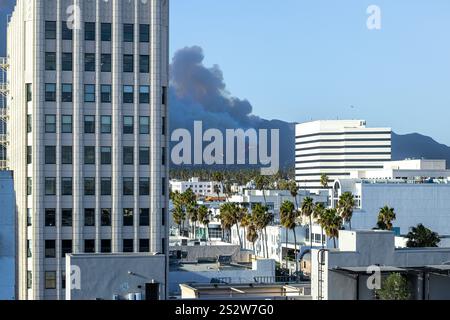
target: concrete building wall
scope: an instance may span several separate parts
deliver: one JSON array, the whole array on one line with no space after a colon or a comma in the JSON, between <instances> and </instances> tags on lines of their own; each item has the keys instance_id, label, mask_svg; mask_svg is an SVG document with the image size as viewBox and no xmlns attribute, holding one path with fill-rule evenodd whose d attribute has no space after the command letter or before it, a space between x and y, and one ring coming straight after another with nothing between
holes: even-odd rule
<instances>
[{"instance_id":1,"label":"concrete building wall","mask_svg":"<svg viewBox=\"0 0 450 320\"><path fill-rule=\"evenodd\" d=\"M168 103L167 98L168 76L168 35L169 1L158 0L144 1L63 0L45 1L31 1L19 0L8 27L8 53L10 65L10 91L9 100L11 124L8 129L13 142L9 154L14 173L19 223L19 299L62 299L65 295L62 287L65 265L61 241L71 240L73 253L85 252L85 240L95 240L95 252L101 252L101 240L111 240L112 253L123 252L123 240L132 240L134 252L139 252L139 240L149 240L149 252L167 252L168 176ZM78 19L73 27L72 40L62 40L63 28L74 13ZM95 41L85 40L85 22L95 22ZM56 226L45 226L45 209L54 209L56 214ZM56 255L52 258L45 258L45 240L56 242ZM56 70L46 70L45 61L46 53L56 53ZM111 147L112 164L101 164L101 147ZM111 178L112 195L102 195L101 190L101 178ZM72 71L63 71L62 53L72 53ZM72 84L72 102L62 100L62 84ZM46 164L46 145L56 149L56 164ZM72 226L61 226L63 209L72 209ZM95 71L85 71L85 57L87 53L95 55ZM45 96L46 83L55 85L56 101L48 101ZM95 116L95 133L85 132L85 116ZM133 25L134 37L132 42L124 42L124 24ZM46 288L45 279L46 272L56 272L56 287ZM111 23L111 40L106 42L101 39L103 23ZM149 226L139 226L140 209L149 209ZM102 69L101 54L111 54L111 73ZM45 34L47 20L56 24L56 37L49 39ZM72 116L72 133L62 131L62 116ZM62 146L72 148L72 164L62 162ZM85 162L85 147L95 147L95 164ZM84 224L85 209L94 209L95 226ZM133 209L133 226L125 226L123 222L124 209ZM71 177L72 195L62 195L62 180ZM102 101L101 85L111 85L111 102ZM124 72L124 55L132 55L134 64L132 72ZM102 226L102 209L111 209L111 226ZM149 42L139 40L140 25L149 25ZM95 85L95 101L85 99L85 85ZM110 116L111 133L101 132L102 116ZM124 178L132 179L133 195L123 195ZM55 193L51 195L45 193L46 178L55 179ZM149 57L149 72L140 72L140 55ZM124 84L133 88L133 102L124 102ZM132 133L124 133L124 116L133 117ZM140 86L149 86L149 102L140 101ZM140 117L149 117L149 132L140 133ZM140 178L148 180L150 195L140 194ZM132 164L124 162L124 147L133 147ZM149 164L140 164L140 148L148 148ZM86 179L94 179L95 195L85 193ZM47 130L45 123L47 116L55 116L55 132ZM28 83L32 92L30 101L26 100L25 89ZM32 258L26 256L27 240L31 245ZM27 133L27 118L32 120L32 131ZM32 150L31 161L27 161L26 149ZM82 12L70 12L70 8L79 8Z\"/></svg>"},{"instance_id":2,"label":"concrete building wall","mask_svg":"<svg viewBox=\"0 0 450 320\"><path fill-rule=\"evenodd\" d=\"M17 256L16 241L17 232L15 210L15 197L14 192L12 172L8 171L0 171L0 300L14 300L16 297L16 258Z\"/></svg>"},{"instance_id":3,"label":"concrete building wall","mask_svg":"<svg viewBox=\"0 0 450 320\"><path fill-rule=\"evenodd\" d=\"M330 120L328 121L315 121L296 125L296 143L295 148L296 162L295 166L296 172L296 180L299 185L311 189L322 189L320 179L322 174L327 174L331 184L334 180L348 176L352 170L383 169L383 163L391 160L391 128L368 128L365 121L359 120Z\"/></svg>"},{"instance_id":4,"label":"concrete building wall","mask_svg":"<svg viewBox=\"0 0 450 320\"><path fill-rule=\"evenodd\" d=\"M165 255L134 254L122 254L118 255L112 254L98 254L94 255L86 254L74 254L66 257L66 270L72 270L72 277L68 272L66 275L66 282L67 286L66 295L66 300L93 300L97 299L106 300L114 300L114 295L118 295L120 300L127 299L128 294L133 293L142 293L145 299L145 283L160 283L160 299L164 300L166 291L165 286L166 282L165 265Z\"/></svg>"}]
</instances>

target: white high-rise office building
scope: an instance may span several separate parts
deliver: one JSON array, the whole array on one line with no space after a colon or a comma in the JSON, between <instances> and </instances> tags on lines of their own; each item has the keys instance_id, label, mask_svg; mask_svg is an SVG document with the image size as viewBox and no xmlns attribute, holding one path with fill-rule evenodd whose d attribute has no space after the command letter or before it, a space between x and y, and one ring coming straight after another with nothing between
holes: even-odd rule
<instances>
[{"instance_id":1,"label":"white high-rise office building","mask_svg":"<svg viewBox=\"0 0 450 320\"><path fill-rule=\"evenodd\" d=\"M10 121L9 127L11 146L8 157L14 174L19 230L18 249L19 299L64 299L65 253L103 253L144 252L163 253L167 252L168 164L168 142L167 113L169 0L163 0L45 0L18 0L8 26L9 96Z\"/></svg>"},{"instance_id":2,"label":"white high-rise office building","mask_svg":"<svg viewBox=\"0 0 450 320\"><path fill-rule=\"evenodd\" d=\"M330 180L329 187L333 186L332 181L349 176L351 171L360 170L382 169L385 161L391 161L391 128L368 128L365 121L357 120L328 120L324 121L315 121L296 125L295 154L295 160L296 180L300 187L311 189L321 189L321 175L326 174Z\"/></svg>"}]
</instances>

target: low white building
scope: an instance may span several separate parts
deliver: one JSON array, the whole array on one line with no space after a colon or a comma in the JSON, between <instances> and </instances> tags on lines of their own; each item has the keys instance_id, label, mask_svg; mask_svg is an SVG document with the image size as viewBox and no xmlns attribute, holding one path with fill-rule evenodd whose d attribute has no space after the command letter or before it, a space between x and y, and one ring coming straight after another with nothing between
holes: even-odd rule
<instances>
[{"instance_id":1,"label":"low white building","mask_svg":"<svg viewBox=\"0 0 450 320\"><path fill-rule=\"evenodd\" d=\"M15 203L15 199L12 171L0 171L0 300L15 300L16 296L16 226Z\"/></svg>"},{"instance_id":2,"label":"low white building","mask_svg":"<svg viewBox=\"0 0 450 320\"><path fill-rule=\"evenodd\" d=\"M312 249L312 269L311 286L313 300L371 300L376 299L375 290L377 283L382 285L385 277L392 273L400 273L406 277L410 286L411 299L420 300L450 299L450 248L395 248L395 236L393 232L385 231L339 231L339 249Z\"/></svg>"},{"instance_id":3,"label":"low white building","mask_svg":"<svg viewBox=\"0 0 450 320\"><path fill-rule=\"evenodd\" d=\"M166 299L166 291L167 259L165 255L143 253L139 254L128 253L130 254L66 254L66 270L72 271L65 274L66 291L66 300L162 300Z\"/></svg>"},{"instance_id":4,"label":"low white building","mask_svg":"<svg viewBox=\"0 0 450 320\"><path fill-rule=\"evenodd\" d=\"M351 192L357 201L352 220L352 227L356 229L371 229L376 227L378 215L381 207L388 206L395 209L396 219L393 223L398 235L406 235L412 227L421 223L440 235L442 239L441 246L450 245L450 179L450 170L445 169L446 165L445 161L433 160L409 160L405 161L392 162L385 165L385 169L380 171L371 171L354 173L350 179L342 179L335 181L331 195L331 202L335 207L341 194L345 192Z\"/></svg>"},{"instance_id":5,"label":"low white building","mask_svg":"<svg viewBox=\"0 0 450 320\"><path fill-rule=\"evenodd\" d=\"M198 196L216 195L217 193L215 189L216 185L219 189L221 195L223 192L222 185L219 183L211 181L200 181L199 178L194 177L186 181L170 180L170 188L172 192L177 192L182 193L190 189Z\"/></svg>"},{"instance_id":6,"label":"low white building","mask_svg":"<svg viewBox=\"0 0 450 320\"><path fill-rule=\"evenodd\" d=\"M206 263L183 263L171 265L169 275L169 289L170 295L181 295L181 290L180 285L206 284L215 283L237 284L248 283L255 283L267 281L275 282L275 261L271 259L258 259L249 264L241 264L235 263L223 265L214 262Z\"/></svg>"}]
</instances>

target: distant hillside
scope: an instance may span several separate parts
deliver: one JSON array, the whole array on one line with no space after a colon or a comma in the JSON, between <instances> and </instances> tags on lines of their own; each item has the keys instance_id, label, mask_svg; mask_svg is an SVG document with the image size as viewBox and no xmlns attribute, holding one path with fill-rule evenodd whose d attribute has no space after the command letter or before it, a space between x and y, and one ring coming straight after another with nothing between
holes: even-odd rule
<instances>
[{"instance_id":1,"label":"distant hillside","mask_svg":"<svg viewBox=\"0 0 450 320\"><path fill-rule=\"evenodd\" d=\"M450 147L439 143L430 137L415 133L403 135L399 135L394 133L392 135L392 160L401 160L407 158L443 159L447 160L447 167L450 168Z\"/></svg>"}]
</instances>

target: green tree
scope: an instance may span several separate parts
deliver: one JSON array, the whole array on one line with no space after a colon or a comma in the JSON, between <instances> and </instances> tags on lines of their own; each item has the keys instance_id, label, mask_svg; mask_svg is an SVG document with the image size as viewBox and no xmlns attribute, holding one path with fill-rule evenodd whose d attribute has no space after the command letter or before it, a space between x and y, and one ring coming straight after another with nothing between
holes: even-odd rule
<instances>
[{"instance_id":1,"label":"green tree","mask_svg":"<svg viewBox=\"0 0 450 320\"><path fill-rule=\"evenodd\" d=\"M427 228L422 224L420 224L415 227L412 227L410 231L407 236L408 241L407 242L407 247L412 248L438 247L438 245L441 241L439 235L431 230Z\"/></svg>"},{"instance_id":2,"label":"green tree","mask_svg":"<svg viewBox=\"0 0 450 320\"><path fill-rule=\"evenodd\" d=\"M342 218L343 218L344 222L349 223L350 230L352 229L351 224L351 220L353 215L353 211L355 206L355 200L353 194L350 192L345 192L340 196L337 207L338 212Z\"/></svg>"},{"instance_id":3,"label":"green tree","mask_svg":"<svg viewBox=\"0 0 450 320\"><path fill-rule=\"evenodd\" d=\"M268 258L268 254L267 231L267 226L271 223L273 219L273 215L269 213L267 206L257 203L252 210L252 219L254 222L257 229L264 237L260 237L264 239L263 249L264 252L265 250L264 257Z\"/></svg>"},{"instance_id":4,"label":"green tree","mask_svg":"<svg viewBox=\"0 0 450 320\"><path fill-rule=\"evenodd\" d=\"M391 208L388 206L384 206L384 207L380 209L378 217L377 226L379 229L384 230L392 230L393 228L393 221L396 220L396 215L394 209L395 208Z\"/></svg>"},{"instance_id":5,"label":"green tree","mask_svg":"<svg viewBox=\"0 0 450 320\"><path fill-rule=\"evenodd\" d=\"M343 218L337 213L336 209L325 209L324 214L323 212L323 217L320 218L320 224L323 229L328 237L332 239L333 239L335 249L337 246L336 240L339 236L339 232L342 228L343 222Z\"/></svg>"},{"instance_id":6,"label":"green tree","mask_svg":"<svg viewBox=\"0 0 450 320\"><path fill-rule=\"evenodd\" d=\"M251 223L248 227L247 237L247 241L251 242L253 247L253 251L256 256L255 246L255 243L258 239L258 232L255 224L253 223Z\"/></svg>"},{"instance_id":7,"label":"green tree","mask_svg":"<svg viewBox=\"0 0 450 320\"><path fill-rule=\"evenodd\" d=\"M172 212L173 219L174 221L178 226L179 235L181 236L182 232L182 225L184 221L186 218L185 214L181 206L179 205L174 205Z\"/></svg>"},{"instance_id":8,"label":"green tree","mask_svg":"<svg viewBox=\"0 0 450 320\"><path fill-rule=\"evenodd\" d=\"M314 201L311 197L307 197L305 198L304 198L301 204L301 212L303 217L309 218L309 234L310 248L312 251L312 222L314 207Z\"/></svg>"},{"instance_id":9,"label":"green tree","mask_svg":"<svg viewBox=\"0 0 450 320\"><path fill-rule=\"evenodd\" d=\"M381 300L409 300L411 296L407 280L405 277L398 273L393 273L387 277L382 283L382 289L375 291Z\"/></svg>"},{"instance_id":10,"label":"green tree","mask_svg":"<svg viewBox=\"0 0 450 320\"><path fill-rule=\"evenodd\" d=\"M198 207L197 212L197 219L205 228L205 235L207 241L209 236L208 233L208 226L210 221L209 218L210 213L208 209L205 205L202 205Z\"/></svg>"},{"instance_id":11,"label":"green tree","mask_svg":"<svg viewBox=\"0 0 450 320\"><path fill-rule=\"evenodd\" d=\"M323 173L321 176L320 181L321 186L324 188L328 188L329 178L327 175L328 174Z\"/></svg>"},{"instance_id":12,"label":"green tree","mask_svg":"<svg viewBox=\"0 0 450 320\"><path fill-rule=\"evenodd\" d=\"M313 217L321 227L321 237L323 238L324 234L324 230L322 224L320 224L321 219L323 216L326 208L325 207L323 203L316 203L313 210ZM324 247L324 243L323 239L322 240L322 247Z\"/></svg>"},{"instance_id":13,"label":"green tree","mask_svg":"<svg viewBox=\"0 0 450 320\"><path fill-rule=\"evenodd\" d=\"M285 259L287 263L288 253L287 255L288 249L288 236L287 231L292 230L294 237L294 252L297 253L297 246L296 229L295 231L296 226L297 212L294 205L291 201L284 201L280 208L280 216L281 224L286 230L286 255ZM298 273L298 264L296 259L296 270Z\"/></svg>"}]
</instances>

